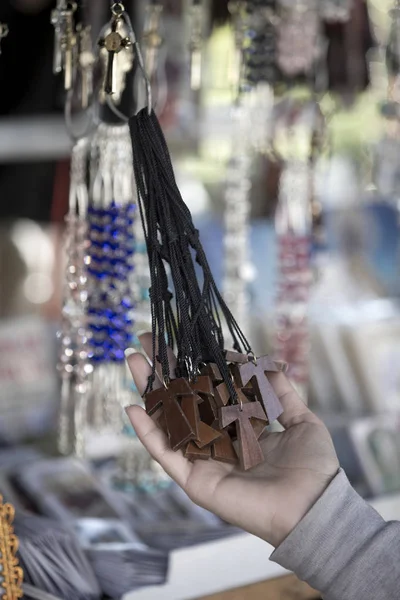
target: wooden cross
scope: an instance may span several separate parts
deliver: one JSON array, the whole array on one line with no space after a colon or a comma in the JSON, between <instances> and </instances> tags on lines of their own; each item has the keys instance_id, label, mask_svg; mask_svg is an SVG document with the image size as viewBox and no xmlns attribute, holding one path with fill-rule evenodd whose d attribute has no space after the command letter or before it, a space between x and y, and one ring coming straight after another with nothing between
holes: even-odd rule
<instances>
[{"instance_id":1,"label":"wooden cross","mask_svg":"<svg viewBox=\"0 0 400 600\"><path fill-rule=\"evenodd\" d=\"M197 460L208 460L211 456L211 450L210 446L201 449L193 442L189 442L184 451L184 456L192 461Z\"/></svg>"},{"instance_id":2,"label":"wooden cross","mask_svg":"<svg viewBox=\"0 0 400 600\"><path fill-rule=\"evenodd\" d=\"M221 433L222 437L211 447L212 458L217 461L229 464L236 464L238 461L238 457L236 453L229 434L228 432L223 430Z\"/></svg>"},{"instance_id":3,"label":"wooden cross","mask_svg":"<svg viewBox=\"0 0 400 600\"><path fill-rule=\"evenodd\" d=\"M186 379L182 378L178 378L171 381L167 388L162 387L146 394L145 399L146 410L150 417L153 415L162 407L164 412L165 422L170 443L172 449L177 450L195 438L195 432L182 409L178 399L194 395Z\"/></svg>"},{"instance_id":4,"label":"wooden cross","mask_svg":"<svg viewBox=\"0 0 400 600\"><path fill-rule=\"evenodd\" d=\"M218 407L221 408L229 403L230 395L228 387L225 383L222 383L217 386L216 386L214 391L215 393L215 401Z\"/></svg>"},{"instance_id":5,"label":"wooden cross","mask_svg":"<svg viewBox=\"0 0 400 600\"><path fill-rule=\"evenodd\" d=\"M214 425L218 425L218 418L219 418L217 405L213 396L205 396L203 402L199 406L199 410L202 422L203 422L210 426L214 427Z\"/></svg>"},{"instance_id":6,"label":"wooden cross","mask_svg":"<svg viewBox=\"0 0 400 600\"><path fill-rule=\"evenodd\" d=\"M251 381L256 397L263 405L267 416L270 423L278 418L282 414L283 409L273 389L266 376L266 372L278 372L279 370L274 361L268 356L263 356L258 358L254 361L250 361L239 366L236 371L236 380L240 387L245 387Z\"/></svg>"},{"instance_id":7,"label":"wooden cross","mask_svg":"<svg viewBox=\"0 0 400 600\"><path fill-rule=\"evenodd\" d=\"M252 427L258 440L262 434L265 430L267 423L265 419L265 413L262 419L251 418ZM254 395L252 396L252 400L249 399L241 389L236 389L239 403L240 402L243 404L248 404L250 401L254 401Z\"/></svg>"},{"instance_id":8,"label":"wooden cross","mask_svg":"<svg viewBox=\"0 0 400 600\"><path fill-rule=\"evenodd\" d=\"M99 40L99 46L108 52L108 56L104 90L106 94L112 94L116 92L114 82L114 63L115 55L119 53L122 50L127 48L132 45L132 43L129 37L123 38L118 31L118 27L121 19L119 15L114 15L111 24L111 31L106 37Z\"/></svg>"},{"instance_id":9,"label":"wooden cross","mask_svg":"<svg viewBox=\"0 0 400 600\"><path fill-rule=\"evenodd\" d=\"M228 363L230 362L235 363L243 364L248 362L250 357L246 354L239 353L235 351L227 350L225 352L225 358Z\"/></svg>"},{"instance_id":10,"label":"wooden cross","mask_svg":"<svg viewBox=\"0 0 400 600\"><path fill-rule=\"evenodd\" d=\"M253 418L266 420L264 410L260 403L258 401L245 404L240 404L227 406L220 409L220 420L222 428L228 427L231 423L235 423L238 441L239 458L242 469L247 470L259 464L264 461L263 453L260 445L258 442L256 434L250 421Z\"/></svg>"},{"instance_id":11,"label":"wooden cross","mask_svg":"<svg viewBox=\"0 0 400 600\"><path fill-rule=\"evenodd\" d=\"M184 396L182 399L181 404L182 409L192 428L195 433L195 438L194 442L196 446L201 449L211 445L221 437L221 433L200 420L199 406L203 401L201 397L197 395Z\"/></svg>"},{"instance_id":12,"label":"wooden cross","mask_svg":"<svg viewBox=\"0 0 400 600\"><path fill-rule=\"evenodd\" d=\"M191 388L203 399L203 402L199 404L199 409L201 420L204 423L210 426L218 423L218 410L214 395L215 391L213 385L213 378L217 377L216 381L219 381L220 374L219 371L215 365L207 365L202 372L206 372L210 374L198 376L196 380L190 383Z\"/></svg>"},{"instance_id":13,"label":"wooden cross","mask_svg":"<svg viewBox=\"0 0 400 600\"><path fill-rule=\"evenodd\" d=\"M205 375L199 375L195 381L189 382L191 389L198 394L206 396L213 396L214 392L212 381L210 377Z\"/></svg>"},{"instance_id":14,"label":"wooden cross","mask_svg":"<svg viewBox=\"0 0 400 600\"><path fill-rule=\"evenodd\" d=\"M218 367L215 363L208 363L208 364L204 366L201 370L201 375L206 375L211 378L213 384L215 385L222 382L223 378L220 371Z\"/></svg>"}]
</instances>

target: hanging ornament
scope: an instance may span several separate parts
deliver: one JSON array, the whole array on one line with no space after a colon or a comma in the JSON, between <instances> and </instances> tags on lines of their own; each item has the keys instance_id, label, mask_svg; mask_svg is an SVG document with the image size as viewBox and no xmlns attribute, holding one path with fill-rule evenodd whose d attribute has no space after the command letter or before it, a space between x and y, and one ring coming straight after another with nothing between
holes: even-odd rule
<instances>
[{"instance_id":1,"label":"hanging ornament","mask_svg":"<svg viewBox=\"0 0 400 600\"><path fill-rule=\"evenodd\" d=\"M296 0L292 3L285 0L280 0L281 8L281 19L278 26L277 57L277 63L284 76L291 78L303 75L310 75L314 68L316 61L320 58L322 51L321 26L319 14L315 0Z\"/></svg>"},{"instance_id":2,"label":"hanging ornament","mask_svg":"<svg viewBox=\"0 0 400 600\"><path fill-rule=\"evenodd\" d=\"M262 3L255 0L251 0L246 3L245 29L243 53L243 77L244 83L253 86L261 82L267 83L273 85L276 81L277 77L276 58L276 25L275 0L264 0Z\"/></svg>"},{"instance_id":3,"label":"hanging ornament","mask_svg":"<svg viewBox=\"0 0 400 600\"><path fill-rule=\"evenodd\" d=\"M2 52L2 43L3 39L7 37L9 33L9 28L7 24L3 23L0 22L0 56Z\"/></svg>"},{"instance_id":4,"label":"hanging ornament","mask_svg":"<svg viewBox=\"0 0 400 600\"><path fill-rule=\"evenodd\" d=\"M86 110L92 100L93 92L93 70L95 62L95 59L92 47L91 30L90 26L85 27L79 23L76 29L77 33L77 65L80 83L80 92L81 108Z\"/></svg>"},{"instance_id":5,"label":"hanging ornament","mask_svg":"<svg viewBox=\"0 0 400 600\"><path fill-rule=\"evenodd\" d=\"M150 293L153 343L152 370L145 395L146 410L167 433L171 447L175 450L182 448L185 455L192 460L211 458L226 462L237 462L238 457L243 470L260 463L263 458L258 438L265 425L279 417L282 409L267 376L268 372L277 371L279 367L268 357L255 358L250 345L223 299L215 283L190 213L178 190L167 146L149 98L147 106L131 118L129 123L132 142L133 160L140 212L143 224L149 260L151 282ZM222 317L226 322L234 351L226 351L222 329ZM168 358L168 347L176 348L177 369L171 370ZM169 281L173 284L174 294L169 290ZM135 40L135 48L140 57L140 50ZM161 387L156 386L156 380L161 381ZM201 274L198 280L197 269Z\"/></svg>"},{"instance_id":6,"label":"hanging ornament","mask_svg":"<svg viewBox=\"0 0 400 600\"><path fill-rule=\"evenodd\" d=\"M135 302L138 292L135 286L134 269L134 224L136 208L132 174L132 157L127 124L113 126L102 123L98 128L91 143L90 170L90 195L88 215L88 231L90 263L88 267L88 318L89 348L88 357L94 368L91 391L95 405L94 414L95 427L100 428L110 425L114 431L121 431L123 427L121 406L127 403L127 396L130 392L126 385L124 350L132 345Z\"/></svg>"},{"instance_id":7,"label":"hanging ornament","mask_svg":"<svg viewBox=\"0 0 400 600\"><path fill-rule=\"evenodd\" d=\"M244 331L248 331L250 311L249 286L254 274L250 258L249 240L250 234L250 210L251 172L252 156L249 145L247 110L243 107L235 107L232 122L232 127L235 137L232 141L233 154L229 162L226 176L225 193L224 226L224 277L223 288L224 298L232 312L236 315L242 326Z\"/></svg>"},{"instance_id":8,"label":"hanging ornament","mask_svg":"<svg viewBox=\"0 0 400 600\"><path fill-rule=\"evenodd\" d=\"M87 220L88 208L88 192L86 178L89 141L83 138L75 144L72 151L69 203L69 209L66 219L65 238L64 245L66 257L64 293L62 315L62 326L59 336L60 342L59 370L61 378L61 398L59 428L59 448L62 453L66 454L72 451L83 454L83 415L86 411L88 391L88 378L94 369L87 359L87 322L88 284L87 269L90 259L88 252L89 248Z\"/></svg>"},{"instance_id":9,"label":"hanging ornament","mask_svg":"<svg viewBox=\"0 0 400 600\"><path fill-rule=\"evenodd\" d=\"M85 452L87 430L109 431L120 435L125 429L125 416L122 407L131 400L132 386L127 376L124 350L137 344L134 327L141 329L148 327L149 317L149 279L148 262L142 227L137 217L131 146L128 124L113 125L101 122L90 140L85 138L77 141L72 151L69 213L66 220L66 250L67 258L60 359L59 366L62 382L59 445L63 453L74 452L82 457ZM114 7L110 33L103 38L107 53L112 54L110 36L115 33L123 39L125 23L121 23L119 7ZM110 54L104 80L104 94L109 95L114 91L117 97L121 96L121 90L115 88L114 70L118 66ZM86 30L80 47L81 53L91 52Z\"/></svg>"},{"instance_id":10,"label":"hanging ornament","mask_svg":"<svg viewBox=\"0 0 400 600\"><path fill-rule=\"evenodd\" d=\"M149 4L146 7L146 14L143 34L144 56L144 62L149 79L153 81L155 75L158 62L158 56L160 48L164 42L161 33L161 19L164 6L155 0L150 0Z\"/></svg>"},{"instance_id":11,"label":"hanging ornament","mask_svg":"<svg viewBox=\"0 0 400 600\"><path fill-rule=\"evenodd\" d=\"M133 55L132 42L127 33L127 29L122 16L124 12L124 7L122 3L117 2L111 5L112 18L109 24L105 26L98 39L98 44L101 50L101 57L104 63L104 75L102 88L100 98L101 102L105 102L109 96L112 96L112 101L114 106L120 103L125 86L126 78L127 74L132 70L133 64Z\"/></svg>"},{"instance_id":12,"label":"hanging ornament","mask_svg":"<svg viewBox=\"0 0 400 600\"><path fill-rule=\"evenodd\" d=\"M242 59L237 64L241 72L237 74L237 81L242 83L241 92L233 108L232 129L232 155L228 165L225 192L224 277L224 297L232 313L236 315L244 331L249 331L251 312L250 308L249 287L256 275L250 254L251 170L253 162L254 152L263 152L267 150L271 124L271 117L274 105L274 95L272 85L276 79L275 52L274 2L268 0L264 2L236 2L231 5L231 11L234 17L235 37Z\"/></svg>"},{"instance_id":13,"label":"hanging ornament","mask_svg":"<svg viewBox=\"0 0 400 600\"><path fill-rule=\"evenodd\" d=\"M231 0L228 3L228 9L231 16L232 27L234 38L235 53L230 68L230 81L236 94L238 89L239 90L242 79L243 65L243 49L244 45L246 5L245 0Z\"/></svg>"},{"instance_id":14,"label":"hanging ornament","mask_svg":"<svg viewBox=\"0 0 400 600\"><path fill-rule=\"evenodd\" d=\"M51 22L54 27L55 35L53 61L53 74L64 73L64 87L66 91L70 90L73 83L74 71L76 64L77 39L75 25L75 14L77 10L77 3L73 1L57 0L57 7L51 12Z\"/></svg>"},{"instance_id":15,"label":"hanging ornament","mask_svg":"<svg viewBox=\"0 0 400 600\"><path fill-rule=\"evenodd\" d=\"M189 37L190 67L190 80L191 88L193 91L197 91L201 88L202 74L202 58L203 40L204 18L204 9L202 0L191 0L189 19Z\"/></svg>"}]
</instances>

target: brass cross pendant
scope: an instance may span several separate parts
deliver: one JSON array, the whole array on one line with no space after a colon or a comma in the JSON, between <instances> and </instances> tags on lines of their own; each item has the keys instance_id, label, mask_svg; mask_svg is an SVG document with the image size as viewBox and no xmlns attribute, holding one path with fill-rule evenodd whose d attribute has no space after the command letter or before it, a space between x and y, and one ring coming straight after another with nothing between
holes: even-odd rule
<instances>
[{"instance_id":1,"label":"brass cross pendant","mask_svg":"<svg viewBox=\"0 0 400 600\"><path fill-rule=\"evenodd\" d=\"M107 51L108 54L104 89L105 93L110 95L116 93L115 72L115 55L132 45L132 42L129 37L122 37L118 30L122 21L120 13L114 13L111 23L111 32L103 38L99 40L99 46Z\"/></svg>"}]
</instances>

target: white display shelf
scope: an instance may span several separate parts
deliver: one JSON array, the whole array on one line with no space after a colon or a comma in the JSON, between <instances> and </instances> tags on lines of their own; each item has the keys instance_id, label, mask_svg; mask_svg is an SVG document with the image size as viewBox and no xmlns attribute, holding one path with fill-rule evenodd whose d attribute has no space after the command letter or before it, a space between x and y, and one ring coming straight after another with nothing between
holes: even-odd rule
<instances>
[{"instance_id":1,"label":"white display shelf","mask_svg":"<svg viewBox=\"0 0 400 600\"><path fill-rule=\"evenodd\" d=\"M0 164L22 161L40 161L64 159L70 155L72 143L65 126L64 118L55 116L39 115L35 117L23 117L15 118L9 117L0 119Z\"/></svg>"},{"instance_id":2,"label":"white display shelf","mask_svg":"<svg viewBox=\"0 0 400 600\"><path fill-rule=\"evenodd\" d=\"M241 587L287 574L283 568L269 561L269 557L273 550L270 545L247 533L219 541L174 551L171 555L168 582L162 586L147 587L125 595L123 600L190 600L227 590ZM382 516L386 520L400 520L400 494L375 499L371 504Z\"/></svg>"}]
</instances>

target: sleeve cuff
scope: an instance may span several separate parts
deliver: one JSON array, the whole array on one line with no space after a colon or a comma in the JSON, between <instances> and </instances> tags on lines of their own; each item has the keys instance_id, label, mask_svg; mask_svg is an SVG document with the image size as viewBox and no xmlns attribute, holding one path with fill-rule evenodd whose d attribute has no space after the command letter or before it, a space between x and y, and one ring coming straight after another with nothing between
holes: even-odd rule
<instances>
[{"instance_id":1,"label":"sleeve cuff","mask_svg":"<svg viewBox=\"0 0 400 600\"><path fill-rule=\"evenodd\" d=\"M361 498L351 486L342 468L320 498L296 527L275 551L271 556L271 560L292 571L300 578L323 594L328 600L379 599L385 585L384 574L387 582L387 562L393 562L393 567L400 571L395 565L393 542L400 552L400 523L387 524L376 511ZM384 559L386 568L379 570L377 563L378 556L380 561ZM400 573L396 585L400 587Z\"/></svg>"}]
</instances>

